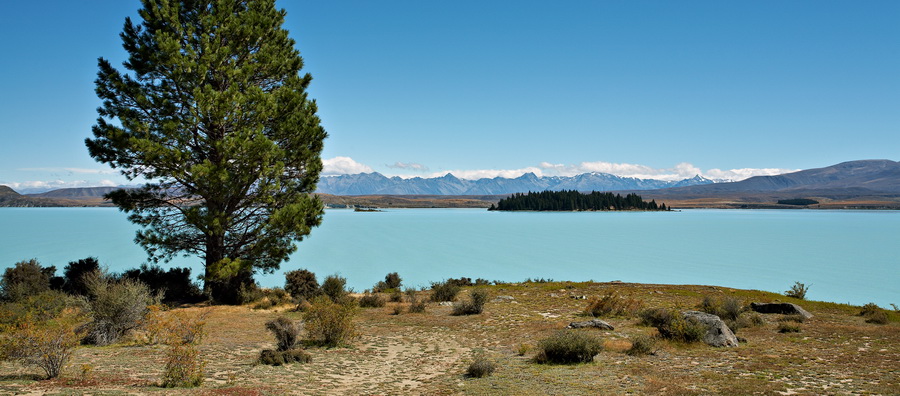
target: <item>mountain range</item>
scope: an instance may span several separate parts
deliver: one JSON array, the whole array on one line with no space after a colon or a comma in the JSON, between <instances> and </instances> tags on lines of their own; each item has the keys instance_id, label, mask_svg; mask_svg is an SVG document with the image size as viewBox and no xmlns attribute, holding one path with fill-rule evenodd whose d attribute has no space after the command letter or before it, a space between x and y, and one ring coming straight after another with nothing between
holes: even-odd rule
<instances>
[{"instance_id":1,"label":"mountain range","mask_svg":"<svg viewBox=\"0 0 900 396\"><path fill-rule=\"evenodd\" d=\"M387 177L377 172L323 177L319 181L317 192L325 194L343 195L500 195L520 192L554 190L603 191L628 190L647 190L702 185L720 182L698 176L678 181L668 181L622 177L605 173L586 173L568 177L561 176L539 177L532 173L528 173L516 178L485 178L474 180L460 179L449 173L441 177L429 178L413 178Z\"/></svg>"}]
</instances>

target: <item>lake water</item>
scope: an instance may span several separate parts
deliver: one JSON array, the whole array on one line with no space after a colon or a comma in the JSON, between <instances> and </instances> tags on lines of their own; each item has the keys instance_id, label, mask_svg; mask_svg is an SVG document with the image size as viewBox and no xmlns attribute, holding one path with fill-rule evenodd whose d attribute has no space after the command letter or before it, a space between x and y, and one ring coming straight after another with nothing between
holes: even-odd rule
<instances>
[{"instance_id":1,"label":"lake water","mask_svg":"<svg viewBox=\"0 0 900 396\"><path fill-rule=\"evenodd\" d=\"M797 280L811 286L806 298L860 305L872 301L884 307L900 302L900 211L742 210L686 210L681 212L577 213L504 213L470 209L398 209L375 213L327 210L322 227L315 229L278 273L256 276L263 286L283 286L283 272L306 267L322 278L334 272L348 278L348 285L359 291L370 287L388 272L399 272L406 286L422 286L451 276L513 281L535 278L677 284L702 284L783 292ZM94 255L113 272L136 267L147 259L144 251L133 243L135 226L128 222L125 215L113 208L0 208L0 269L25 259L36 258L44 265L56 265L59 275L67 262ZM195 275L201 273L201 259L180 257L167 266L192 266Z\"/></svg>"}]
</instances>

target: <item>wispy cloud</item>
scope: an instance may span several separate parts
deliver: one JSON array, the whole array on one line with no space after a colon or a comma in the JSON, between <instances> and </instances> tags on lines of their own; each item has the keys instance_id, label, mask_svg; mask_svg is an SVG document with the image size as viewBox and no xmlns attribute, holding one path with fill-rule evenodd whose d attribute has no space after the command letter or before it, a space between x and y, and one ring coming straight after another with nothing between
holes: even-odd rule
<instances>
[{"instance_id":1,"label":"wispy cloud","mask_svg":"<svg viewBox=\"0 0 900 396\"><path fill-rule=\"evenodd\" d=\"M59 167L38 167L36 168L22 168L16 169L19 171L40 172L66 173L71 174L112 174L116 172L111 169L93 169L81 168Z\"/></svg>"},{"instance_id":2,"label":"wispy cloud","mask_svg":"<svg viewBox=\"0 0 900 396\"><path fill-rule=\"evenodd\" d=\"M392 165L384 165L387 167L393 169L397 169L410 170L420 172L424 172L430 170L427 166L417 163L412 163L396 162Z\"/></svg>"},{"instance_id":3,"label":"wispy cloud","mask_svg":"<svg viewBox=\"0 0 900 396\"><path fill-rule=\"evenodd\" d=\"M357 162L349 157L338 156L330 159L326 159L322 160L323 164L322 176L330 176L347 174L370 173L374 171L371 167Z\"/></svg>"}]
</instances>

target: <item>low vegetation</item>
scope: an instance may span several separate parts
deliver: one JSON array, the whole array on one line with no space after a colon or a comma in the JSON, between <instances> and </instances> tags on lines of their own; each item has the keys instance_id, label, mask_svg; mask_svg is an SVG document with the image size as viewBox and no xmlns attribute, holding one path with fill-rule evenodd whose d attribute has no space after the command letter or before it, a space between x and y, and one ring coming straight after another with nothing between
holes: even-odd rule
<instances>
[{"instance_id":1,"label":"low vegetation","mask_svg":"<svg viewBox=\"0 0 900 396\"><path fill-rule=\"evenodd\" d=\"M702 340L707 331L706 327L702 324L692 319L686 318L679 312L661 308L643 310L640 315L641 319L640 323L649 326L656 327L661 337L667 339L688 343L697 342Z\"/></svg>"},{"instance_id":2,"label":"low vegetation","mask_svg":"<svg viewBox=\"0 0 900 396\"><path fill-rule=\"evenodd\" d=\"M538 363L570 364L575 363L587 363L593 361L594 357L603 350L603 343L601 339L585 331L575 330L560 330L549 337L542 339L538 344L538 352L534 359Z\"/></svg>"},{"instance_id":3,"label":"low vegetation","mask_svg":"<svg viewBox=\"0 0 900 396\"><path fill-rule=\"evenodd\" d=\"M299 348L295 348L300 338L301 328L296 322L284 317L279 317L267 322L265 327L276 337L276 350L266 349L261 351L258 361L262 364L277 366L293 363L307 363L311 361L311 355L305 351Z\"/></svg>"},{"instance_id":4,"label":"low vegetation","mask_svg":"<svg viewBox=\"0 0 900 396\"><path fill-rule=\"evenodd\" d=\"M472 378L481 378L489 376L496 370L496 364L492 359L487 358L485 354L482 352L476 354L466 370L466 376Z\"/></svg>"},{"instance_id":5,"label":"low vegetation","mask_svg":"<svg viewBox=\"0 0 900 396\"><path fill-rule=\"evenodd\" d=\"M376 293L365 293L363 296L359 297L358 301L360 308L375 308L384 307L386 303L385 299L380 294Z\"/></svg>"},{"instance_id":6,"label":"low vegetation","mask_svg":"<svg viewBox=\"0 0 900 396\"><path fill-rule=\"evenodd\" d=\"M809 286L808 286L798 281L788 290L784 292L785 296L795 298L801 300L805 300L806 296Z\"/></svg>"},{"instance_id":7,"label":"low vegetation","mask_svg":"<svg viewBox=\"0 0 900 396\"><path fill-rule=\"evenodd\" d=\"M432 301L437 302L450 302L455 300L457 295L461 291L461 287L449 281L444 281L442 282L435 282L431 284L432 295L431 296Z\"/></svg>"},{"instance_id":8,"label":"low vegetation","mask_svg":"<svg viewBox=\"0 0 900 396\"><path fill-rule=\"evenodd\" d=\"M467 301L461 301L454 304L452 314L457 316L464 315L469 315L480 314L483 312L483 308L489 297L487 290L481 289L475 289L470 292L470 299Z\"/></svg>"},{"instance_id":9,"label":"low vegetation","mask_svg":"<svg viewBox=\"0 0 900 396\"><path fill-rule=\"evenodd\" d=\"M645 335L640 335L631 340L631 345L627 351L626 349L626 354L633 356L638 356L651 355L655 354L656 349L656 338Z\"/></svg>"},{"instance_id":10,"label":"low vegetation","mask_svg":"<svg viewBox=\"0 0 900 396\"><path fill-rule=\"evenodd\" d=\"M620 297L616 292L611 292L599 298L594 297L590 299L583 313L586 315L596 317L619 316L633 316L640 312L643 307L643 302L635 299Z\"/></svg>"},{"instance_id":11,"label":"low vegetation","mask_svg":"<svg viewBox=\"0 0 900 396\"><path fill-rule=\"evenodd\" d=\"M350 343L358 335L353 319L357 308L351 304L334 302L331 298L324 296L319 296L310 301L311 305L304 313L303 317L305 329L310 341L314 344L330 347L342 346Z\"/></svg>"}]
</instances>

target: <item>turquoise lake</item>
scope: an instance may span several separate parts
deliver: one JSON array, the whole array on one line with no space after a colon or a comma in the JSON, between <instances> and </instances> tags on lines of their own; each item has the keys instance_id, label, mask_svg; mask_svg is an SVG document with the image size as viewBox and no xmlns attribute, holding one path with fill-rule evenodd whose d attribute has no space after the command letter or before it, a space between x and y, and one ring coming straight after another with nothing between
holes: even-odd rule
<instances>
[{"instance_id":1,"label":"turquoise lake","mask_svg":"<svg viewBox=\"0 0 900 396\"><path fill-rule=\"evenodd\" d=\"M461 276L509 281L537 278L676 284L700 284L783 292L797 280L811 286L806 298L860 305L871 301L888 308L890 303L900 304L900 211L740 210L685 210L680 212L578 213L503 213L472 209L398 209L372 213L328 209L322 225L310 235L278 273L256 275L262 286L283 286L283 272L307 267L320 277L335 273L348 278L348 285L359 291L370 287L388 272L399 272L405 286L426 286L432 281ZM0 208L0 269L25 259L36 258L44 265L55 265L59 275L67 262L94 255L113 272L136 267L146 260L146 253L133 243L135 226L128 222L124 214L113 208ZM164 266L190 266L196 276L202 266L199 258L179 258Z\"/></svg>"}]
</instances>

